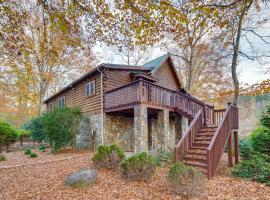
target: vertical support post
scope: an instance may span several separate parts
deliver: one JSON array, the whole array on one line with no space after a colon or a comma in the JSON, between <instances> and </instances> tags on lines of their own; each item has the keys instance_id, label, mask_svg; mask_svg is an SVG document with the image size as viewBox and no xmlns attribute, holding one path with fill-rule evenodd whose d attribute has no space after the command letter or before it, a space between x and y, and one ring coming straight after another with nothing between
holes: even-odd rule
<instances>
[{"instance_id":1,"label":"vertical support post","mask_svg":"<svg viewBox=\"0 0 270 200\"><path fill-rule=\"evenodd\" d=\"M207 104L204 104L203 115L204 120L203 123L204 126L207 126L206 113L206 108L207 110L206 105Z\"/></svg>"},{"instance_id":2,"label":"vertical support post","mask_svg":"<svg viewBox=\"0 0 270 200\"><path fill-rule=\"evenodd\" d=\"M234 131L234 149L235 153L234 151L235 157L235 164L238 164L239 162L239 154L238 139L238 132L236 131Z\"/></svg>"},{"instance_id":3,"label":"vertical support post","mask_svg":"<svg viewBox=\"0 0 270 200\"><path fill-rule=\"evenodd\" d=\"M173 148L175 144L175 143L171 136L170 138L169 123L169 111L168 109L164 109L158 112L158 118L157 122L158 130L156 134L158 134L158 139L159 137L160 141L156 140L154 146L157 148L154 150L161 151L168 151L168 150Z\"/></svg>"},{"instance_id":4,"label":"vertical support post","mask_svg":"<svg viewBox=\"0 0 270 200\"><path fill-rule=\"evenodd\" d=\"M134 149L135 153L140 152L147 152L148 150L148 120L147 107L143 105L139 105L134 107Z\"/></svg>"},{"instance_id":5,"label":"vertical support post","mask_svg":"<svg viewBox=\"0 0 270 200\"><path fill-rule=\"evenodd\" d=\"M232 139L231 134L230 132L229 136L227 144L228 144L228 166L231 167L233 166L232 155Z\"/></svg>"}]
</instances>

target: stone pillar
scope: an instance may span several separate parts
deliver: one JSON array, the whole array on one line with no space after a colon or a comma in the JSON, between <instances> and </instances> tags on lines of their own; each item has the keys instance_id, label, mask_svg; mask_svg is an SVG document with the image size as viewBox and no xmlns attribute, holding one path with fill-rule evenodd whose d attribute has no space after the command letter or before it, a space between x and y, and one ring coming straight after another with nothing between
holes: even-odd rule
<instances>
[{"instance_id":1,"label":"stone pillar","mask_svg":"<svg viewBox=\"0 0 270 200\"><path fill-rule=\"evenodd\" d=\"M166 109L159 111L158 114L157 126L159 127L158 129L161 140L160 142L161 144L161 151L168 151L169 149L170 138L169 123L169 110L167 109Z\"/></svg>"},{"instance_id":2,"label":"stone pillar","mask_svg":"<svg viewBox=\"0 0 270 200\"><path fill-rule=\"evenodd\" d=\"M134 107L134 149L135 153L140 152L147 152L148 150L148 120L147 107L143 105L139 105Z\"/></svg>"},{"instance_id":3,"label":"stone pillar","mask_svg":"<svg viewBox=\"0 0 270 200\"><path fill-rule=\"evenodd\" d=\"M181 140L183 132L182 127L182 116L176 113L175 116L175 145L178 144L179 141Z\"/></svg>"}]
</instances>

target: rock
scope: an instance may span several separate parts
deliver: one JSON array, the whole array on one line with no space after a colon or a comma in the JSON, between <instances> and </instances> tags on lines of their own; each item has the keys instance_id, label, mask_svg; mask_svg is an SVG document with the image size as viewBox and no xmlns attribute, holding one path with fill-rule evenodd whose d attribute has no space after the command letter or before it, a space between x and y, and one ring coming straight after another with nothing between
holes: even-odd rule
<instances>
[{"instance_id":1,"label":"rock","mask_svg":"<svg viewBox=\"0 0 270 200\"><path fill-rule=\"evenodd\" d=\"M82 187L87 186L92 184L96 181L97 173L96 169L85 169L87 170L82 170L73 174L69 175L69 176L66 181L66 185L70 186L71 187Z\"/></svg>"}]
</instances>

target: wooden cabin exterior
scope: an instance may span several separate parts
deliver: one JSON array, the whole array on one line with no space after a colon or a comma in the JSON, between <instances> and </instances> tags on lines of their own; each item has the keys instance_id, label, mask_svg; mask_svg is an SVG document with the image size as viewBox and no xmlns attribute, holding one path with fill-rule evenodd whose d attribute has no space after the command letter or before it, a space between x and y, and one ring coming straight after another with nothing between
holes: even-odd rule
<instances>
[{"instance_id":1,"label":"wooden cabin exterior","mask_svg":"<svg viewBox=\"0 0 270 200\"><path fill-rule=\"evenodd\" d=\"M183 160L188 164L198 167L207 174L210 179L213 175L227 142L229 146L229 164L232 165L231 146L231 138L233 137L237 142L238 116L238 109L230 104L227 109L219 110L215 110L213 106L208 105L186 93L181 90L181 83L172 59L169 54L166 54L141 66L133 66L110 64L102 64L81 77L70 84L57 93L50 97L45 101L48 112L59 106L79 107L86 117L81 124L80 130L77 136L77 146L83 148L91 148L95 149L99 144L110 144L115 143L119 145L126 151L138 152L145 151L157 152L162 151L175 151L175 160ZM189 126L184 131L183 124L184 119L189 120ZM239 161L237 152L235 155L235 162Z\"/></svg>"}]
</instances>

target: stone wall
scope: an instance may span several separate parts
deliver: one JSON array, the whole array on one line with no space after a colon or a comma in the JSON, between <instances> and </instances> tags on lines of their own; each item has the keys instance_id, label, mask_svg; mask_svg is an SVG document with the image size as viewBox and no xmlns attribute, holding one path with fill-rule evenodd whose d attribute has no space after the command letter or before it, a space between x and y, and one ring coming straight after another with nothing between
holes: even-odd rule
<instances>
[{"instance_id":1,"label":"stone wall","mask_svg":"<svg viewBox=\"0 0 270 200\"><path fill-rule=\"evenodd\" d=\"M105 114L104 127L104 143L107 144L116 144L120 146L124 151L133 151L133 143L134 123L134 118L132 117L125 116L119 115Z\"/></svg>"},{"instance_id":2,"label":"stone wall","mask_svg":"<svg viewBox=\"0 0 270 200\"><path fill-rule=\"evenodd\" d=\"M76 148L81 149L89 149L96 150L99 144L100 145L102 142L102 130L101 125L102 127L101 118L101 114L87 114L86 116L85 114L80 124L79 129L76 140Z\"/></svg>"}]
</instances>

